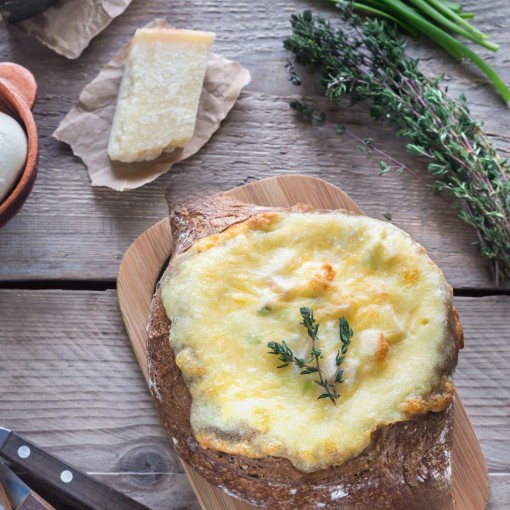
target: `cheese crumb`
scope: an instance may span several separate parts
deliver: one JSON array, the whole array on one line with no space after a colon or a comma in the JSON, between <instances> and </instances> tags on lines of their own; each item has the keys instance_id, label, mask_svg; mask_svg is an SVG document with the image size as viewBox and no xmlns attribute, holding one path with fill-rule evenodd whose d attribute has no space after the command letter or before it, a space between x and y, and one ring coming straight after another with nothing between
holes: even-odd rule
<instances>
[{"instance_id":1,"label":"cheese crumb","mask_svg":"<svg viewBox=\"0 0 510 510\"><path fill-rule=\"evenodd\" d=\"M340 499L346 497L348 494L344 491L342 486L337 486L336 490L332 491L331 494L331 499L334 500Z\"/></svg>"}]
</instances>

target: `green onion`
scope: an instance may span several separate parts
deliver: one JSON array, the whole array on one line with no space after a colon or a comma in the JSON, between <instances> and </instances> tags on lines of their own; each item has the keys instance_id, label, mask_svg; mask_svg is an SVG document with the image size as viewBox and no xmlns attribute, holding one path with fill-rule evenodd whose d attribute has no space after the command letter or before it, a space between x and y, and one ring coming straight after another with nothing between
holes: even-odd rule
<instances>
[{"instance_id":1,"label":"green onion","mask_svg":"<svg viewBox=\"0 0 510 510\"><path fill-rule=\"evenodd\" d=\"M351 3L354 8L363 12L391 20L407 32L414 36L420 33L428 37L459 61L464 57L470 60L488 77L506 103L510 102L510 90L499 75L484 59L463 43L450 34L456 34L492 51L496 51L500 48L498 44L488 41L489 35L485 34L474 27L466 20L474 17L474 13L463 13L463 7L461 3L444 0L361 0ZM350 2L347 0L329 0L330 2L343 5Z\"/></svg>"},{"instance_id":2,"label":"green onion","mask_svg":"<svg viewBox=\"0 0 510 510\"><path fill-rule=\"evenodd\" d=\"M459 12L452 9L439 0L429 0L429 3L439 11L443 14L451 19L452 21L457 23L465 28L476 36L483 39L490 37L488 35L484 34L475 28L464 19Z\"/></svg>"},{"instance_id":3,"label":"green onion","mask_svg":"<svg viewBox=\"0 0 510 510\"><path fill-rule=\"evenodd\" d=\"M416 37L418 33L416 30L409 25L403 22L397 18L387 13L367 5L361 4L356 2L353 4L356 9L385 18L393 22L399 26L412 35Z\"/></svg>"}]
</instances>

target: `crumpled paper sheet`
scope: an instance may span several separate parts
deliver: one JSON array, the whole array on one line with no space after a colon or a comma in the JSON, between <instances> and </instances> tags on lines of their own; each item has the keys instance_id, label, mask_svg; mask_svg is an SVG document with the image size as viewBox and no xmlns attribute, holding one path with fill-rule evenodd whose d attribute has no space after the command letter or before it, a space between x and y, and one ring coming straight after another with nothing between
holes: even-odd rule
<instances>
[{"instance_id":1,"label":"crumpled paper sheet","mask_svg":"<svg viewBox=\"0 0 510 510\"><path fill-rule=\"evenodd\" d=\"M112 20L124 12L133 0L61 0L53 6L32 18L22 21L16 24L18 28L32 36L56 52L70 59L78 58L94 37L110 24Z\"/></svg>"},{"instance_id":2,"label":"crumpled paper sheet","mask_svg":"<svg viewBox=\"0 0 510 510\"><path fill-rule=\"evenodd\" d=\"M115 110L117 95L129 49L129 44L122 48L108 64L103 68L95 79L84 88L77 103L64 118L53 135L56 139L69 144L74 154L81 158L87 166L92 186L106 186L119 191L134 189L152 181L170 169L172 165L195 154L212 136L235 103L243 87L251 81L250 73L237 62L229 60L219 55L212 54L209 60L199 104L197 120L193 137L185 147L163 155L152 161L132 163L123 163L110 160L107 154L107 147ZM168 26L165 20L157 20L146 26L155 27Z\"/></svg>"}]
</instances>

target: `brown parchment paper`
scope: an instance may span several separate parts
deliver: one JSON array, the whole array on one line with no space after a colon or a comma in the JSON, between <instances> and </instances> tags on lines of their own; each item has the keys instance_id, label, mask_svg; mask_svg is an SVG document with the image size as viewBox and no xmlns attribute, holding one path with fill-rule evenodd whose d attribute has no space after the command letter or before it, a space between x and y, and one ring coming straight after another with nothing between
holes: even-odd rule
<instances>
[{"instance_id":1,"label":"brown parchment paper","mask_svg":"<svg viewBox=\"0 0 510 510\"><path fill-rule=\"evenodd\" d=\"M87 166L92 186L106 186L119 191L134 189L152 181L170 169L172 165L195 154L212 136L235 103L242 89L251 79L250 73L237 62L229 60L219 55L212 54L209 60L199 104L197 120L193 137L185 147L163 155L153 161L132 163L123 163L110 160L107 154L107 147L112 123L115 111L117 95L129 49L129 44L121 49L115 56L100 72L97 77L84 88L77 103L64 118L53 135L56 139L69 144L74 154L81 158ZM165 20L157 20L147 25L153 27L168 26Z\"/></svg>"},{"instance_id":2,"label":"brown parchment paper","mask_svg":"<svg viewBox=\"0 0 510 510\"><path fill-rule=\"evenodd\" d=\"M34 37L56 52L70 59L78 58L94 37L110 24L112 20L124 12L133 0L60 0L55 5L35 16L16 24L19 29Z\"/></svg>"}]
</instances>

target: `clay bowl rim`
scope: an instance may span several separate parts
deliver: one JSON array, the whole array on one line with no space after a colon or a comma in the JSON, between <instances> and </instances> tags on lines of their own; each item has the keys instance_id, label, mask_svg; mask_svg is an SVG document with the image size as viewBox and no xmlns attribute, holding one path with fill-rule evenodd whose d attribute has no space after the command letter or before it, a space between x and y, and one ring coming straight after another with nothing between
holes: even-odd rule
<instances>
[{"instance_id":1,"label":"clay bowl rim","mask_svg":"<svg viewBox=\"0 0 510 510\"><path fill-rule=\"evenodd\" d=\"M20 120L27 136L28 148L27 158L25 167L15 187L5 199L0 204L0 227L8 221L16 214L23 204L30 193L32 187L37 173L39 150L39 142L36 124L31 109L16 88L6 79L0 78L0 104L3 103L7 106L8 110L7 114L12 114Z\"/></svg>"}]
</instances>

